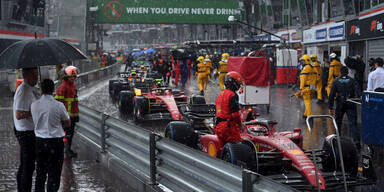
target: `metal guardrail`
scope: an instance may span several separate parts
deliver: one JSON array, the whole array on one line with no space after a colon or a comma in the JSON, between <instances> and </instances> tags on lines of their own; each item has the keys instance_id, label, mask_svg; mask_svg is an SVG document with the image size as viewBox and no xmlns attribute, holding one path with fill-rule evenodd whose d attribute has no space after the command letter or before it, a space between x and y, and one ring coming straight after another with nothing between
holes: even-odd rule
<instances>
[{"instance_id":1,"label":"metal guardrail","mask_svg":"<svg viewBox=\"0 0 384 192\"><path fill-rule=\"evenodd\" d=\"M134 124L111 117L80 104L80 121L77 125L77 131L89 139L100 148L100 153L110 153L124 162L121 166L131 166L136 168L142 174L150 178L149 184L155 185L159 183L174 191L242 191L246 192L253 191L283 191L287 192L295 190L258 174L243 169L207 155L199 151L192 149L168 139L142 129Z\"/></svg>"},{"instance_id":2,"label":"metal guardrail","mask_svg":"<svg viewBox=\"0 0 384 192\"><path fill-rule=\"evenodd\" d=\"M97 82L97 81L116 74L119 70L120 71L121 64L117 63L116 64L108 66L104 68L96 69L83 73L79 74L76 80L76 86L79 87L83 87L90 84L90 83Z\"/></svg>"}]
</instances>

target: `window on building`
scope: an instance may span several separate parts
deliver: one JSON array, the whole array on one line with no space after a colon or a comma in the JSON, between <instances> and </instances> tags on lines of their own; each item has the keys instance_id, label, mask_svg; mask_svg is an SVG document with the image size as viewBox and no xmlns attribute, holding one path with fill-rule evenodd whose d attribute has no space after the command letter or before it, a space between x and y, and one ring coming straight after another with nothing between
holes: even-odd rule
<instances>
[{"instance_id":1,"label":"window on building","mask_svg":"<svg viewBox=\"0 0 384 192\"><path fill-rule=\"evenodd\" d=\"M312 14L308 14L308 17L312 18L312 21L309 23L315 23L319 22L319 18L321 14L320 12L320 15L318 10L319 4L319 3L320 2L317 1L313 2L312 9L313 9Z\"/></svg>"},{"instance_id":2,"label":"window on building","mask_svg":"<svg viewBox=\"0 0 384 192\"><path fill-rule=\"evenodd\" d=\"M283 24L281 23L282 21L282 6L280 5L274 5L273 8L273 12L275 24Z\"/></svg>"},{"instance_id":3,"label":"window on building","mask_svg":"<svg viewBox=\"0 0 384 192\"><path fill-rule=\"evenodd\" d=\"M370 9L371 7L371 0L364 0L364 10Z\"/></svg>"},{"instance_id":4,"label":"window on building","mask_svg":"<svg viewBox=\"0 0 384 192\"><path fill-rule=\"evenodd\" d=\"M273 16L273 12L272 7L271 5L267 5L267 15L269 16Z\"/></svg>"},{"instance_id":5,"label":"window on building","mask_svg":"<svg viewBox=\"0 0 384 192\"><path fill-rule=\"evenodd\" d=\"M355 12L353 2L354 4L353 0L343 0L344 9L344 13L346 16L351 15L355 15Z\"/></svg>"},{"instance_id":6,"label":"window on building","mask_svg":"<svg viewBox=\"0 0 384 192\"><path fill-rule=\"evenodd\" d=\"M343 16L343 14L344 10L343 12L344 7L341 5L343 5L341 1L342 0L331 0L330 2L329 0L330 8L330 13L331 13L330 17L332 18L336 17Z\"/></svg>"},{"instance_id":7,"label":"window on building","mask_svg":"<svg viewBox=\"0 0 384 192\"><path fill-rule=\"evenodd\" d=\"M283 8L287 9L289 6L289 0L284 0L284 3Z\"/></svg>"},{"instance_id":8,"label":"window on building","mask_svg":"<svg viewBox=\"0 0 384 192\"><path fill-rule=\"evenodd\" d=\"M379 1L378 3L378 0L372 0L371 3L372 8L373 7L377 5L378 5Z\"/></svg>"},{"instance_id":9,"label":"window on building","mask_svg":"<svg viewBox=\"0 0 384 192\"><path fill-rule=\"evenodd\" d=\"M266 8L265 3L261 3L260 8L259 6L260 10L260 13L261 17L265 16L266 14Z\"/></svg>"}]
</instances>

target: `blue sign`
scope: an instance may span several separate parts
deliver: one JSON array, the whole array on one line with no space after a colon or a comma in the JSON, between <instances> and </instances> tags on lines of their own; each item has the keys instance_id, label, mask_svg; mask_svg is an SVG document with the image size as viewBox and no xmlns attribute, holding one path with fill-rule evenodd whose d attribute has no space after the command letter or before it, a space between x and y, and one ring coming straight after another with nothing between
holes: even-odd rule
<instances>
[{"instance_id":1,"label":"blue sign","mask_svg":"<svg viewBox=\"0 0 384 192\"><path fill-rule=\"evenodd\" d=\"M262 41L270 41L271 39L271 35L267 34L263 35L260 35L253 37L252 41L253 40L259 41L257 40Z\"/></svg>"},{"instance_id":2,"label":"blue sign","mask_svg":"<svg viewBox=\"0 0 384 192\"><path fill-rule=\"evenodd\" d=\"M337 38L344 37L344 25L338 25L340 26L330 27L329 30L329 36L332 40L332 38Z\"/></svg>"},{"instance_id":3,"label":"blue sign","mask_svg":"<svg viewBox=\"0 0 384 192\"><path fill-rule=\"evenodd\" d=\"M384 120L383 116L384 110L384 94L380 93L365 92L363 93L361 118L362 120L362 139L365 143L379 145L384 146Z\"/></svg>"},{"instance_id":4,"label":"blue sign","mask_svg":"<svg viewBox=\"0 0 384 192\"><path fill-rule=\"evenodd\" d=\"M316 31L316 40L322 40L326 39L327 35L327 29L325 28L317 30Z\"/></svg>"}]
</instances>

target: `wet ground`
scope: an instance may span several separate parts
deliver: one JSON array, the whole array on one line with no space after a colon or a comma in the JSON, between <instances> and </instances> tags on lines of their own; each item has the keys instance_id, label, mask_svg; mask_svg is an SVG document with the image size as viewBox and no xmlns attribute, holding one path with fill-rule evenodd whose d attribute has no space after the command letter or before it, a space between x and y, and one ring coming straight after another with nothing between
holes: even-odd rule
<instances>
[{"instance_id":1,"label":"wet ground","mask_svg":"<svg viewBox=\"0 0 384 192\"><path fill-rule=\"evenodd\" d=\"M309 139L306 129L305 122L302 116L304 109L303 101L290 96L296 91L284 86L274 86L271 90L271 98L270 111L268 114L265 106L256 106L261 118L271 119L277 121L276 129L279 131L292 130L296 127L302 128L304 135L304 144L305 148L309 148ZM0 102L0 122L0 141L3 145L0 149L0 191L16 191L16 186L15 176L18 163L18 145L13 133L12 126L12 109L11 105L12 99L12 95L6 91L0 89L1 98L5 98L5 102ZM87 161L80 153L78 158L66 162L63 168L61 191L115 191L114 187L103 181L97 176L99 173L97 163L93 161ZM80 91L80 102L105 113L113 117L129 121L133 121L128 118L120 115L116 106L111 100L108 91L108 80ZM362 191L384 191L384 175L383 148L376 147L374 159L376 171L379 179L377 185L360 190ZM318 146L326 135L334 133L330 122L325 120L315 120L313 129L315 142ZM216 98L220 91L217 82L213 79L209 83L205 93L207 103L214 103ZM143 128L154 132L161 133L168 122L164 121L154 121L138 124ZM192 78L190 83L187 84L186 88L176 87L182 90L188 95L199 92L197 87L196 80ZM319 105L312 101L313 114L327 114L328 109L326 104Z\"/></svg>"},{"instance_id":2,"label":"wet ground","mask_svg":"<svg viewBox=\"0 0 384 192\"><path fill-rule=\"evenodd\" d=\"M19 162L19 146L14 134L13 129L12 110L13 96L7 87L0 87L0 97L2 101L0 103L0 141L1 145L0 150L0 192L17 192L16 175ZM100 174L100 167L96 162L87 160L80 152L78 158L64 162L62 174L61 186L59 191L64 192L117 192L114 186L107 183L98 177Z\"/></svg>"},{"instance_id":3,"label":"wet ground","mask_svg":"<svg viewBox=\"0 0 384 192\"><path fill-rule=\"evenodd\" d=\"M292 130L297 127L302 129L304 137L304 148L309 150L309 136L305 120L302 118L304 110L304 105L301 99L297 99L296 97L291 97L297 90L283 86L276 85L271 88L271 97L270 110L267 114L267 106L256 106L261 118L275 120L279 123L274 127L279 131L283 131ZM108 89L108 82L99 85L98 88L81 100L82 103L90 106L97 110L102 111L113 117L134 122L129 118L123 117L119 114L117 106L112 101L109 96ZM384 151L382 147L374 147L375 151L374 159L376 171L378 175L378 180L377 185L356 189L354 191L370 191L374 192L379 191L384 191L384 170L383 153ZM324 137L334 133L332 122L324 119L315 119L312 127L314 143L317 148L321 147ZM220 91L217 81L215 79L211 79L205 92L205 96L207 103L215 103L215 100ZM144 129L158 133L162 133L167 121L151 121L138 124ZM171 82L171 87L179 89L185 92L188 96L199 93L196 81L192 78L187 84L185 88L178 86L174 86ZM316 100L312 100L312 106L313 114L328 114L328 104L316 104ZM347 128L343 126L342 130L345 130L345 134L348 134ZM344 125L348 124L346 119Z\"/></svg>"}]
</instances>

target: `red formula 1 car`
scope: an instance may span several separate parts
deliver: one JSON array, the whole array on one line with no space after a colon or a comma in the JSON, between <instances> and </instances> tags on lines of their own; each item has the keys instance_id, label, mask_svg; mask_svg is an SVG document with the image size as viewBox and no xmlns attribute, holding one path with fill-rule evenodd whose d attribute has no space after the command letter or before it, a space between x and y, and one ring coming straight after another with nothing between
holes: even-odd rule
<instances>
[{"instance_id":1,"label":"red formula 1 car","mask_svg":"<svg viewBox=\"0 0 384 192\"><path fill-rule=\"evenodd\" d=\"M303 138L300 128L296 128L292 131L278 132L273 128L276 122L267 120L257 119L250 120L250 113L246 111L242 111L243 126L241 136L243 141L239 143L222 143L214 133L214 126L213 121L215 114L215 105L193 104L189 104L180 108L185 120L185 122L179 121L170 122L166 127L165 132L165 136L178 142L200 150L209 155L243 167L267 176L275 180L293 187L300 190L313 190L317 188L316 175L315 168L311 152L303 150ZM343 174L342 174L338 148L336 146L336 135L329 135L325 140L322 149L315 150L318 168L319 185L321 190L340 190L343 186ZM353 142L347 138L341 137L342 152L345 166L345 174L348 186L353 186L367 184L371 184L375 182L375 174L372 165L370 154L364 154L360 157ZM363 166L358 166L359 158L362 158Z\"/></svg>"},{"instance_id":2,"label":"red formula 1 car","mask_svg":"<svg viewBox=\"0 0 384 192\"><path fill-rule=\"evenodd\" d=\"M139 89L135 89L135 96L131 99L131 104L127 105L131 107L132 110L127 110L133 112L133 116L135 121L150 120L182 120L182 117L179 111L179 105L187 103L187 95L186 97L182 91L163 87L161 88L156 88L152 89L148 92L142 94Z\"/></svg>"}]
</instances>

